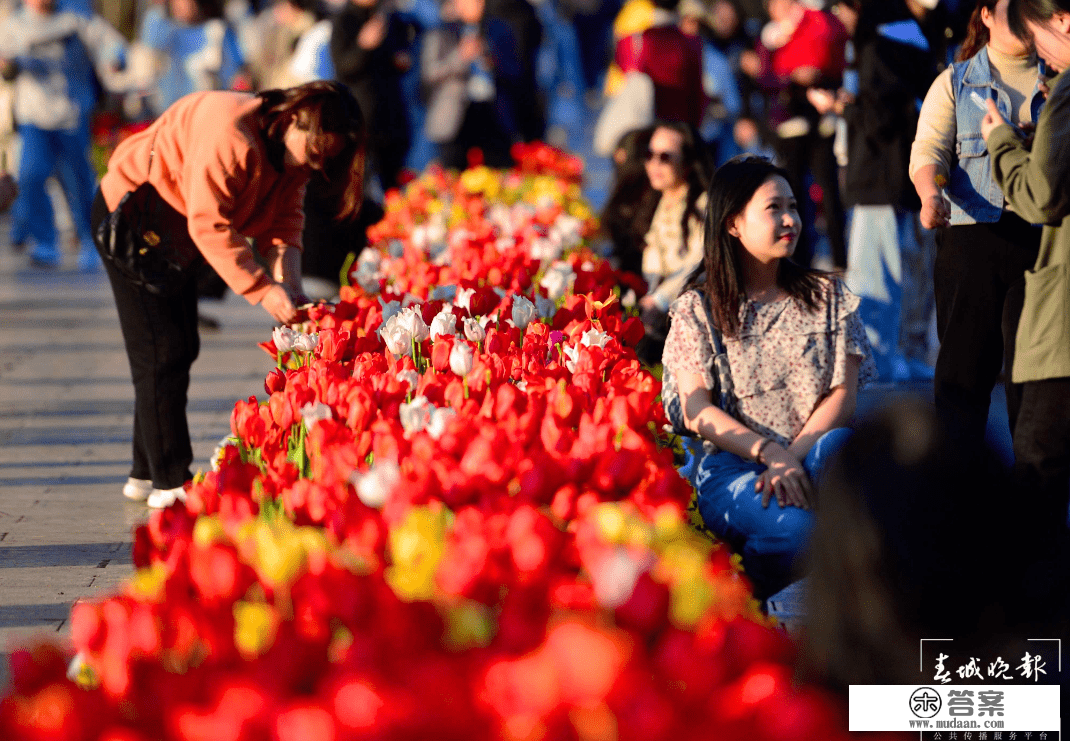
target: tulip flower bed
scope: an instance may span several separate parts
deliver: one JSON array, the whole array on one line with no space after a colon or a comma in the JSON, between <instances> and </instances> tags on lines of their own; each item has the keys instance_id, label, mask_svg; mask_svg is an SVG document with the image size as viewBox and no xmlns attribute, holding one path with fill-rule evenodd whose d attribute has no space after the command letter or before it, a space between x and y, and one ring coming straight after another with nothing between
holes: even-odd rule
<instances>
[{"instance_id":1,"label":"tulip flower bed","mask_svg":"<svg viewBox=\"0 0 1070 741\"><path fill-rule=\"evenodd\" d=\"M134 539L136 574L120 594L75 605L71 638L84 664L75 682L65 678L68 656L46 645L13 654L13 689L0 703L0 738L132 741L136 739L326 741L354 739L836 739L845 735L838 705L817 690L792 685L792 641L762 616L733 554L691 529L685 510L692 490L673 468L656 381L633 353L643 327L616 300L622 279L584 246L594 225L575 184L575 161L536 149L517 172L430 172L388 199L386 219L370 231L374 245L352 267L338 304L313 306L296 326L278 329L263 345L276 363L264 382L267 399L237 402L232 417L233 435L189 488L187 502L153 514Z\"/></svg>"}]
</instances>

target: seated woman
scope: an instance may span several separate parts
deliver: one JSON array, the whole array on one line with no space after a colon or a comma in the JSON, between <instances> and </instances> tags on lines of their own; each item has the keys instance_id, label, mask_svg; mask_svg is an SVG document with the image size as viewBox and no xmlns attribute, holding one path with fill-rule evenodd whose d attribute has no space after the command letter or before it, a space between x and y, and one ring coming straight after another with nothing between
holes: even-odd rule
<instances>
[{"instance_id":1,"label":"seated woman","mask_svg":"<svg viewBox=\"0 0 1070 741\"><path fill-rule=\"evenodd\" d=\"M651 364L659 362L666 329L668 307L680 293L689 276L703 260L703 217L706 207L706 194L711 168L706 147L694 127L681 122L658 122L654 127L646 153L645 169L649 184L645 205L636 216L637 221L653 208L644 242L641 268L650 290L640 301L641 316L647 331L645 342L639 349L641 359Z\"/></svg>"},{"instance_id":2,"label":"seated woman","mask_svg":"<svg viewBox=\"0 0 1070 741\"><path fill-rule=\"evenodd\" d=\"M671 322L664 353L663 397L667 410L678 404L682 424L705 442L695 475L698 509L708 527L740 552L759 599L765 599L791 582L793 562L806 541L811 526L815 476L848 433L843 427L853 414L858 387L876 375L869 345L856 311L859 301L837 278L804 268L791 261L802 226L795 198L784 171L763 158L744 156L727 161L715 174L708 196L704 264L671 307Z\"/></svg>"}]
</instances>

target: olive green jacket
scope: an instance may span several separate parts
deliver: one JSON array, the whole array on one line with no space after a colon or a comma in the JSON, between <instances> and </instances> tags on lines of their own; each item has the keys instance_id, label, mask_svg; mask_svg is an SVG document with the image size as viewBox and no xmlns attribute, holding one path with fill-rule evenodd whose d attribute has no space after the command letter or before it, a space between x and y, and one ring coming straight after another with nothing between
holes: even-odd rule
<instances>
[{"instance_id":1,"label":"olive green jacket","mask_svg":"<svg viewBox=\"0 0 1070 741\"><path fill-rule=\"evenodd\" d=\"M1026 272L1025 301L1017 334L1012 380L1019 383L1054 378L1070 377L1070 74L1063 72L1049 82L1051 91L1039 117L1031 150L1010 125L996 127L988 138L988 150L992 159L994 178L1017 213L1029 222L1044 224L1038 258L1033 270Z\"/></svg>"}]
</instances>

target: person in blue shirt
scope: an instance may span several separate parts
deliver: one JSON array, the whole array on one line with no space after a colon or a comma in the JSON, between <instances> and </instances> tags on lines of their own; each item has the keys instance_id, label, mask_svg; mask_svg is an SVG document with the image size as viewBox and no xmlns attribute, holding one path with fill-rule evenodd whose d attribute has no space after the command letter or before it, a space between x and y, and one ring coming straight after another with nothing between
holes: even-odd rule
<instances>
[{"instance_id":1,"label":"person in blue shirt","mask_svg":"<svg viewBox=\"0 0 1070 741\"><path fill-rule=\"evenodd\" d=\"M89 116L95 104L97 92L94 68L121 67L125 56L125 39L102 18L58 9L54 0L28 0L0 26L0 72L15 83L15 115L22 144L19 171L19 198L15 206L15 224L33 237L35 246L30 258L36 266L57 267L61 261L52 204L44 183L57 169L65 173L64 182L75 228L81 245L79 266L87 271L99 265L90 229L90 210L97 179L88 158L90 138Z\"/></svg>"},{"instance_id":2,"label":"person in blue shirt","mask_svg":"<svg viewBox=\"0 0 1070 741\"><path fill-rule=\"evenodd\" d=\"M155 4L147 10L142 26L139 39L145 45L163 54L167 61L167 66L158 81L150 104L154 114L159 115L181 97L194 92L217 89L229 89L234 85L236 76L243 70L244 62L236 34L223 17L223 3L219 0L167 0L167 5Z\"/></svg>"}]
</instances>

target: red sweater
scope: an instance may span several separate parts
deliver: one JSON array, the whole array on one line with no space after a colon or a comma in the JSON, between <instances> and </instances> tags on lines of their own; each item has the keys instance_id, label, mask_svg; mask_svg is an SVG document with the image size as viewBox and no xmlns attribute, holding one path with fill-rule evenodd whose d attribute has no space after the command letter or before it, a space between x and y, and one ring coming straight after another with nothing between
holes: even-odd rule
<instances>
[{"instance_id":1,"label":"red sweater","mask_svg":"<svg viewBox=\"0 0 1070 741\"><path fill-rule=\"evenodd\" d=\"M837 82L841 80L845 69L845 50L848 34L842 23L829 13L805 8L802 19L788 42L771 53L772 73L781 78L788 78L792 71L801 67L813 67L821 71L822 77Z\"/></svg>"},{"instance_id":2,"label":"red sweater","mask_svg":"<svg viewBox=\"0 0 1070 741\"><path fill-rule=\"evenodd\" d=\"M234 291L253 303L258 303L274 282L255 261L249 239L262 254L282 244L302 248L303 201L307 175L299 172L279 172L268 162L264 142L257 129L254 115L261 101L250 94L212 91L191 94L175 102L146 130L128 138L115 149L100 187L109 209L114 210L123 196L148 180L166 202L188 218L189 234L208 262Z\"/></svg>"},{"instance_id":3,"label":"red sweater","mask_svg":"<svg viewBox=\"0 0 1070 741\"><path fill-rule=\"evenodd\" d=\"M654 84L655 96L655 118L688 122L697 128L701 123L708 101L704 91L702 77L702 48L700 39L685 34L674 25L653 26L642 33L623 38L617 45L616 61L623 72L638 71L648 75Z\"/></svg>"}]
</instances>

